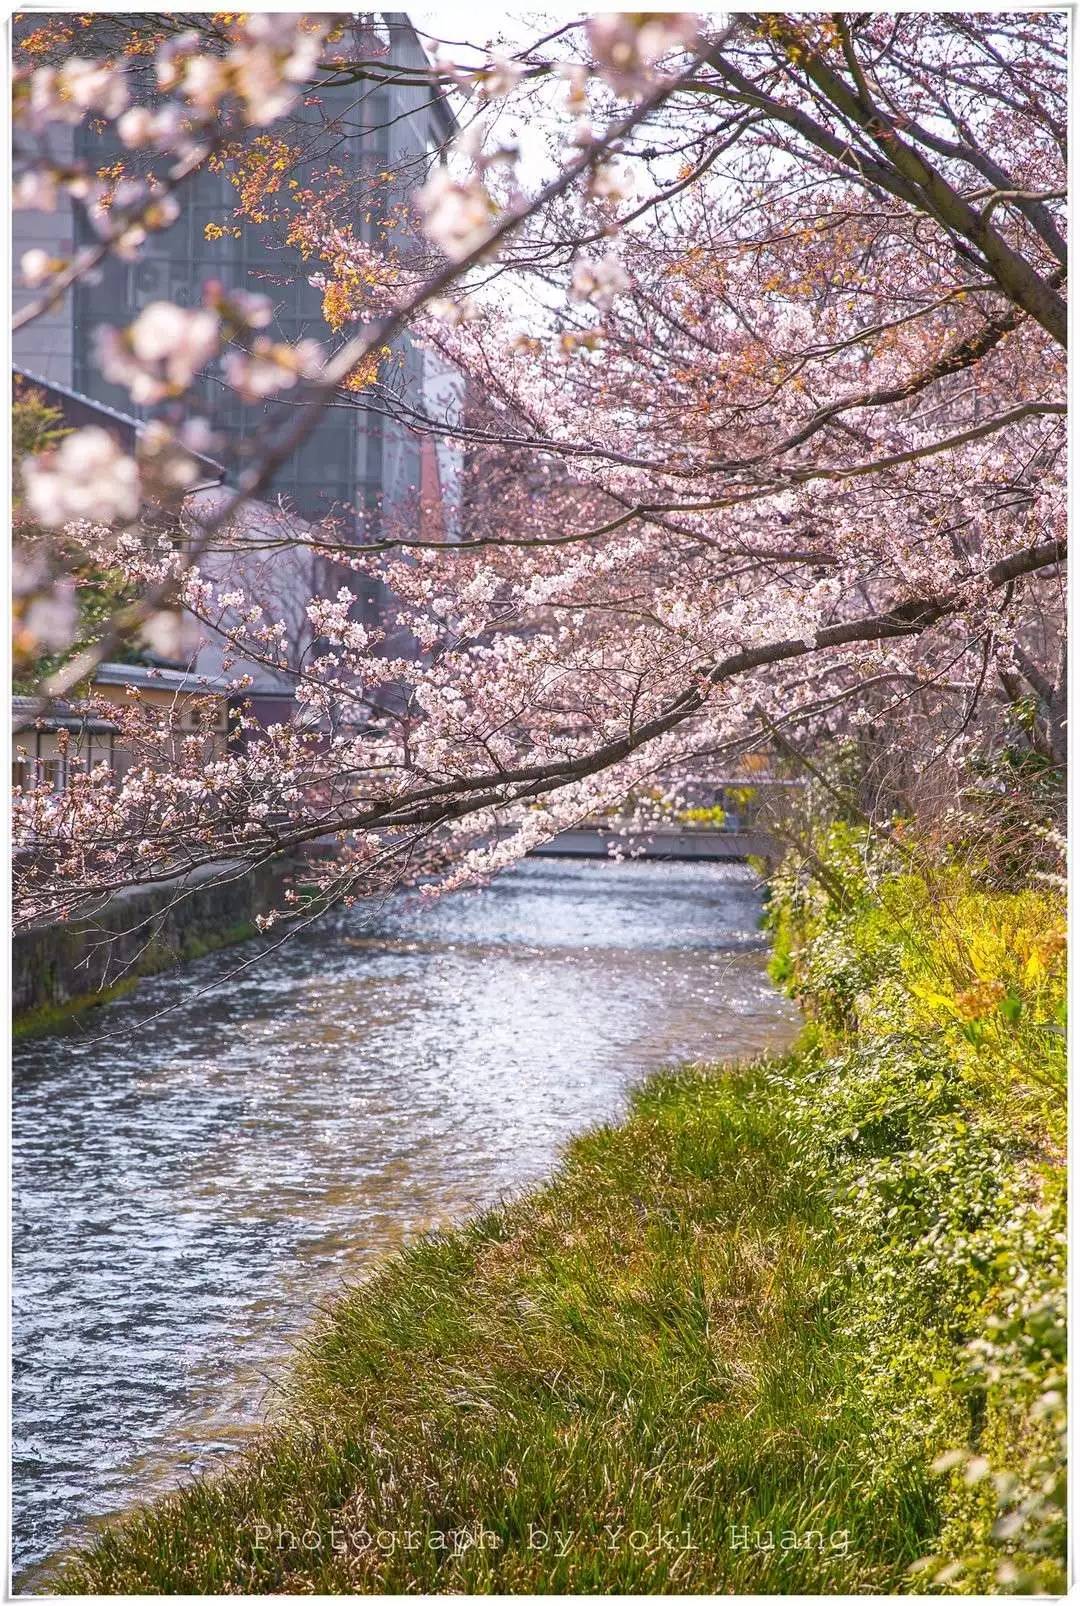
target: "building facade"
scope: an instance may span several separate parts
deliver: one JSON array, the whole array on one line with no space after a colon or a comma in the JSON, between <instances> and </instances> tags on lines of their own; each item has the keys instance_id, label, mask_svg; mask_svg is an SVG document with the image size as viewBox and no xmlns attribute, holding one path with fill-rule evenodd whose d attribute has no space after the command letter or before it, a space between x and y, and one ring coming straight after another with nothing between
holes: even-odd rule
<instances>
[{"instance_id":1,"label":"building facade","mask_svg":"<svg viewBox=\"0 0 1080 1606\"><path fill-rule=\"evenodd\" d=\"M31 383L43 381L69 424L93 422L111 429L129 450L150 412L133 404L129 393L104 379L94 351L99 325L126 326L155 300L196 306L208 281L269 296L275 312L269 336L290 343L309 338L333 345L312 266L273 229L252 222L221 228L235 213L238 195L227 174L206 167L182 190L177 222L149 238L135 262L109 257L96 275L81 282L55 307L13 335L13 362ZM371 533L385 516L400 527L453 540L459 531L461 460L455 450L431 437L418 437L395 420L357 407L330 407L307 441L282 468L264 504L249 504L243 520L254 527L253 548L284 517L301 527L329 517L344 541ZM362 82L321 88L292 115L287 132L295 145L309 127L316 161L289 170L299 185L314 184L328 148L347 176L401 168L421 183L430 157L453 136L456 124L446 102L420 81L389 84ZM296 614L297 647L304 645L304 603L312 593L357 583L353 571L336 571L309 550L295 549L251 561L249 574L234 559L228 577L277 611ZM195 515L226 494L251 435L294 415L286 401L246 406L210 371L197 384L209 417L226 444L205 485L190 501ZM405 403L445 419L461 411L464 387L453 369L403 336L386 365ZM429 65L420 41L405 13L355 14L343 49L358 58L380 61L406 78ZM13 260L35 246L65 260L95 238L82 209L62 201L53 212L15 211L13 225ZM110 130L92 122L49 130L52 155L101 173L125 153ZM250 665L251 702L269 718L283 718L292 696L289 678ZM194 630L177 653L178 666L212 680L221 672L222 645ZM373 199L342 220L369 245L388 235ZM390 600L375 581L357 608L369 623L390 612ZM15 283L15 310L36 294ZM80 41L73 55L94 48ZM33 14L35 28L50 19Z\"/></svg>"},{"instance_id":2,"label":"building facade","mask_svg":"<svg viewBox=\"0 0 1080 1606\"><path fill-rule=\"evenodd\" d=\"M208 280L270 296L275 321L267 333L280 342L328 338L320 288L310 282L313 268L271 228L250 222L222 229L236 210L237 194L226 173L206 167L184 188L178 221L148 239L135 262L107 259L97 277L80 283L61 305L14 334L13 361L25 370L123 412L141 416L126 391L105 381L94 353L98 325L124 326L155 300L196 305ZM434 487L445 497L447 533L452 536L456 516L458 464L446 446L425 445L397 422L357 408L333 407L276 478L272 491L308 522L333 516L346 535L360 513L368 529L383 511L404 519ZM290 133L310 126L317 161L292 167L289 175L301 186L317 183L327 148L345 172L362 173L399 168L423 177L426 156L444 146L456 128L446 102L423 83L373 85L363 82L320 88L290 119ZM405 13L356 14L349 28L355 56L384 61L406 75L429 65L421 44ZM53 212L16 211L12 253L16 266L25 250L39 246L64 259L95 238L82 209L62 204ZM412 406L435 402L444 417L447 398L462 394L453 376L405 337L397 342L389 363L395 385ZM287 403L244 404L210 374L200 384L215 426L236 442L286 415ZM101 172L125 154L114 135L91 122L49 131L57 159L71 158ZM346 220L354 233L374 244L380 231L377 186L356 217ZM16 310L31 293L15 287Z\"/></svg>"}]
</instances>

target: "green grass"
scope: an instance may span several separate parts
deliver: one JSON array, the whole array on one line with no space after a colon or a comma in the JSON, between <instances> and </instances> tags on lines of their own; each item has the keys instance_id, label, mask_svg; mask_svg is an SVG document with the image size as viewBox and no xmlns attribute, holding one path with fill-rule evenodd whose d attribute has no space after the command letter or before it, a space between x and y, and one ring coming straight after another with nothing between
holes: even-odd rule
<instances>
[{"instance_id":1,"label":"green grass","mask_svg":"<svg viewBox=\"0 0 1080 1606\"><path fill-rule=\"evenodd\" d=\"M56 1586L71 1592L649 1592L886 1590L899 1583L935 1528L933 1481L920 1466L885 1490L872 1486L874 1426L856 1387L860 1360L842 1334L843 1289L834 1224L820 1182L799 1163L789 1135L787 1061L726 1072L688 1071L655 1079L638 1094L627 1122L580 1138L548 1188L446 1235L422 1239L338 1304L298 1361L286 1424L227 1470L114 1525L62 1571ZM775 1549L737 1548L744 1527Z\"/></svg>"},{"instance_id":2,"label":"green grass","mask_svg":"<svg viewBox=\"0 0 1080 1606\"><path fill-rule=\"evenodd\" d=\"M421 1239L333 1307L299 1354L279 1424L225 1471L111 1525L55 1573L55 1587L69 1593L704 1593L1061 1592L1064 1587L1064 956L1059 892L989 893L962 873L868 879L839 843L830 860L851 883L841 909L796 877L777 877L770 918L776 937L774 971L812 1017L794 1053L741 1067L692 1068L654 1078L639 1091L625 1122L579 1138L548 1187L446 1234Z\"/></svg>"}]
</instances>

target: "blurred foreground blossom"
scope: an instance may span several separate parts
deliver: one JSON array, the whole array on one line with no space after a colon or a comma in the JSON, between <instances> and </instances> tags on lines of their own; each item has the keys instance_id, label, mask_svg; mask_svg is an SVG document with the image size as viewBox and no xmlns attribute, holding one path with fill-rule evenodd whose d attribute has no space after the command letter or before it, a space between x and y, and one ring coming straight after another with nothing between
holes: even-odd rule
<instances>
[{"instance_id":1,"label":"blurred foreground blossom","mask_svg":"<svg viewBox=\"0 0 1080 1606\"><path fill-rule=\"evenodd\" d=\"M134 402L149 406L186 390L197 373L218 353L220 338L220 318L205 309L188 310L169 302L152 302L126 331L103 325L97 332L98 355L105 378L128 389Z\"/></svg>"},{"instance_id":2,"label":"blurred foreground blossom","mask_svg":"<svg viewBox=\"0 0 1080 1606\"><path fill-rule=\"evenodd\" d=\"M589 302L605 312L610 310L616 296L630 288L630 279L616 256L609 254L595 262L580 261L575 265L571 286L571 297L576 300Z\"/></svg>"},{"instance_id":3,"label":"blurred foreground blossom","mask_svg":"<svg viewBox=\"0 0 1080 1606\"><path fill-rule=\"evenodd\" d=\"M108 524L137 517L140 499L139 473L135 462L125 454L106 430L98 427L87 427L68 435L56 449L26 459L22 467L27 507L42 524L54 528L82 519Z\"/></svg>"},{"instance_id":4,"label":"blurred foreground blossom","mask_svg":"<svg viewBox=\"0 0 1080 1606\"><path fill-rule=\"evenodd\" d=\"M481 93L485 99L493 99L505 96L512 92L526 72L523 64L514 60L506 52L498 52L493 55L490 65L479 79Z\"/></svg>"},{"instance_id":5,"label":"blurred foreground blossom","mask_svg":"<svg viewBox=\"0 0 1080 1606\"><path fill-rule=\"evenodd\" d=\"M56 581L51 591L34 598L20 621L21 628L31 639L36 649L57 653L67 647L74 638L79 619L74 582L70 578Z\"/></svg>"},{"instance_id":6,"label":"blurred foreground blossom","mask_svg":"<svg viewBox=\"0 0 1080 1606\"><path fill-rule=\"evenodd\" d=\"M600 74L616 93L627 98L635 96L652 87L652 67L665 56L676 49L691 50L698 41L699 19L691 13L673 12L669 13L601 13L593 16L587 26L588 39Z\"/></svg>"},{"instance_id":7,"label":"blurred foreground blossom","mask_svg":"<svg viewBox=\"0 0 1080 1606\"><path fill-rule=\"evenodd\" d=\"M159 87L179 93L197 115L206 121L214 117L221 101L232 94L240 100L244 122L262 127L285 115L297 101L301 85L309 80L317 67L333 18L307 14L254 13L242 15L241 35L225 58L202 50L202 38L191 30L165 43L158 51L155 63Z\"/></svg>"},{"instance_id":8,"label":"blurred foreground blossom","mask_svg":"<svg viewBox=\"0 0 1080 1606\"><path fill-rule=\"evenodd\" d=\"M476 178L461 182L454 180L444 167L438 167L416 196L417 205L423 217L426 235L453 261L462 261L483 244L488 236L497 208L485 186Z\"/></svg>"},{"instance_id":9,"label":"blurred foreground blossom","mask_svg":"<svg viewBox=\"0 0 1080 1606\"><path fill-rule=\"evenodd\" d=\"M59 268L63 266L62 261L53 258L44 250L39 248L26 251L20 259L20 273L24 284L35 289L46 283Z\"/></svg>"},{"instance_id":10,"label":"blurred foreground blossom","mask_svg":"<svg viewBox=\"0 0 1080 1606\"><path fill-rule=\"evenodd\" d=\"M266 399L294 386L301 380L314 380L320 375L325 359L325 350L316 340L305 340L293 345L273 342L264 336L254 341L250 352L230 352L225 361L225 381L238 392L245 401L257 401Z\"/></svg>"},{"instance_id":11,"label":"blurred foreground blossom","mask_svg":"<svg viewBox=\"0 0 1080 1606\"><path fill-rule=\"evenodd\" d=\"M113 120L125 111L130 97L124 70L110 64L73 56L59 68L49 66L41 67L16 84L15 120L39 132L52 123L76 125L92 112Z\"/></svg>"}]
</instances>

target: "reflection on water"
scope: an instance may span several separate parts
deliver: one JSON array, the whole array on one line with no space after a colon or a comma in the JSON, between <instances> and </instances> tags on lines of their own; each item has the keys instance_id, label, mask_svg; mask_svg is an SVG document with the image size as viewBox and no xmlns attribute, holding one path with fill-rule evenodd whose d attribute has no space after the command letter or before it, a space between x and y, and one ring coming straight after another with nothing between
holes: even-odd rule
<instances>
[{"instance_id":1,"label":"reflection on water","mask_svg":"<svg viewBox=\"0 0 1080 1606\"><path fill-rule=\"evenodd\" d=\"M79 1525L208 1468L263 1418L269 1381L316 1305L403 1239L542 1178L570 1135L618 1112L626 1088L650 1068L684 1058L750 1053L787 1035L792 1013L765 982L754 878L737 866L546 861L528 862L486 889L421 909L402 901L367 919L357 912L311 930L208 996L192 995L257 950L234 949L152 982L99 1014L85 1036L45 1039L16 1049L14 1100L14 1486L16 1563L25 1567L79 1533Z\"/></svg>"}]
</instances>

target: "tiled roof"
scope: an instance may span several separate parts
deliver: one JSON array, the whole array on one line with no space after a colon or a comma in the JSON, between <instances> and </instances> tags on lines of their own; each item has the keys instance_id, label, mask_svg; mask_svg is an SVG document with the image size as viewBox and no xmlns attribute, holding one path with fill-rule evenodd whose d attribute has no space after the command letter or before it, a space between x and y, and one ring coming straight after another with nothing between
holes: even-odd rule
<instances>
[{"instance_id":1,"label":"tiled roof","mask_svg":"<svg viewBox=\"0 0 1080 1606\"><path fill-rule=\"evenodd\" d=\"M144 686L198 693L227 692L230 682L219 677L198 674L190 670L172 669L141 664L111 663L101 664L91 678L95 684Z\"/></svg>"},{"instance_id":2,"label":"tiled roof","mask_svg":"<svg viewBox=\"0 0 1080 1606\"><path fill-rule=\"evenodd\" d=\"M49 700L38 696L17 695L10 698L14 732L39 728L46 731L63 729L100 733L114 732L119 728L112 721L87 713L71 702L60 699Z\"/></svg>"}]
</instances>

